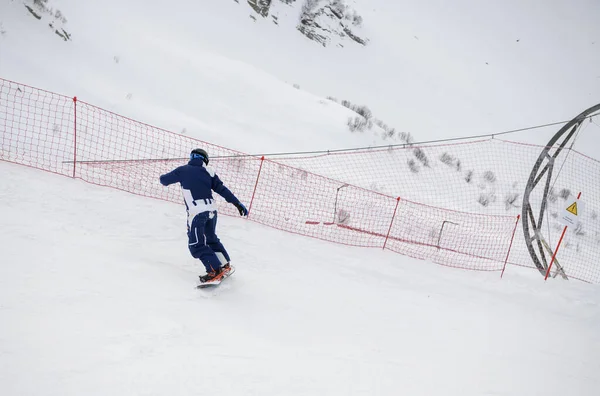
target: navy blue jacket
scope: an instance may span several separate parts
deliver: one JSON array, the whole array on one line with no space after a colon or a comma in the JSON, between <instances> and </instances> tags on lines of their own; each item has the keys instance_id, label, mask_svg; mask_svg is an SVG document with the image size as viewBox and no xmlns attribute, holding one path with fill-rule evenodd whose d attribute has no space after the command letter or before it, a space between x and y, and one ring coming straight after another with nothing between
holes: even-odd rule
<instances>
[{"instance_id":1,"label":"navy blue jacket","mask_svg":"<svg viewBox=\"0 0 600 396\"><path fill-rule=\"evenodd\" d=\"M166 174L160 176L160 183L166 186L176 183L180 183L189 209L188 199L191 192L191 198L195 201L212 200L212 190L220 195L228 202L234 204L240 204L240 202L235 196L223 183L211 168L206 167L201 158L190 159L187 165L181 166Z\"/></svg>"}]
</instances>

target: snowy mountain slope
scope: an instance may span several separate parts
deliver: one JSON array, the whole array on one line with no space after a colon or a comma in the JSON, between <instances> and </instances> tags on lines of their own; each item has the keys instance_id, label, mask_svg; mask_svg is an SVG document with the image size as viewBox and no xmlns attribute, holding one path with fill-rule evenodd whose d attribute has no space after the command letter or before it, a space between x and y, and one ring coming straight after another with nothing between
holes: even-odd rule
<instances>
[{"instance_id":1,"label":"snowy mountain slope","mask_svg":"<svg viewBox=\"0 0 600 396\"><path fill-rule=\"evenodd\" d=\"M314 67L303 62L274 61L271 57L256 57L256 46L251 53L235 50L238 54L276 75L294 75L301 85L324 95L332 95L368 105L399 130L412 131L420 140L438 137L488 133L571 118L575 114L600 101L600 82L597 71L600 67L600 52L596 48L600 40L600 31L595 20L600 11L598 2L587 0L553 2L551 6L537 2L510 1L494 4L465 0L449 3L442 1L425 2L369 0L347 2L364 21L364 31L371 41L367 47L352 46L339 50L315 51L320 59ZM536 143L545 143L543 132L535 131L520 138ZM288 38L289 46L304 56L303 48L292 38ZM593 147L587 154L595 155L599 147L593 136L586 140ZM266 46L272 33L262 32L259 47ZM278 34L285 34L286 27L279 23ZM286 31L291 31L296 21L290 21ZM564 95L569 101L559 100L557 95ZM221 48L221 52L236 47L234 42L230 48Z\"/></svg>"},{"instance_id":2,"label":"snowy mountain slope","mask_svg":"<svg viewBox=\"0 0 600 396\"><path fill-rule=\"evenodd\" d=\"M366 48L352 46L339 51L305 48L295 36L288 35L296 24L295 15L286 26L281 22L276 28L269 20L253 28L241 25L254 44L249 51L240 48L239 35L225 45L219 40L227 34L216 26L210 29L220 32L216 48L223 52L229 50L276 75L296 78L300 84L322 95L332 95L368 105L398 129L412 131L419 138L443 137L491 132L554 120L566 119L597 102L600 88L596 73L600 63L599 52L594 50L600 34L592 16L598 14L598 3L579 0L577 6L590 12L585 15L575 12L571 2L559 2L550 7L539 7L515 1L492 6L466 0L449 4L442 2L416 3L411 2L355 1L351 7L364 17L366 33L371 40ZM246 13L244 5L239 12L233 7L211 11L232 18ZM541 92L552 96L561 93L571 98L572 109L568 110L563 101L553 101ZM281 59L273 56L275 48L292 50ZM528 138L540 144L540 134L537 130ZM308 56L318 59L309 64L300 60ZM565 57L577 59L576 65L567 61ZM558 23L562 29L553 29Z\"/></svg>"},{"instance_id":3,"label":"snowy mountain slope","mask_svg":"<svg viewBox=\"0 0 600 396\"><path fill-rule=\"evenodd\" d=\"M600 366L598 287L560 282L542 284L536 275L510 267L501 282L498 275L453 270L377 250L347 248L275 231L238 218L221 217L219 231L239 271L215 292L197 291L193 286L200 267L186 252L184 207L151 200L2 162L0 190L1 235L3 248L0 274L0 394L105 395L188 395L214 393L226 395L259 394L363 394L392 395L400 389L409 395L563 394L594 395L600 384L596 374Z\"/></svg>"},{"instance_id":4,"label":"snowy mountain slope","mask_svg":"<svg viewBox=\"0 0 600 396\"><path fill-rule=\"evenodd\" d=\"M286 87L275 88L277 80L265 79L259 69L321 97L332 96L370 107L376 115L398 131L412 131L415 140L483 133L569 118L599 100L598 51L593 51L599 31L589 20L594 12L572 18L572 7L557 3L553 9L535 9L517 2L489 9L464 0L451 8L435 3L424 5L359 0L340 2L370 21L367 33L374 38L372 45L324 49L296 32L304 2L271 2L271 15L277 14L278 25L269 18L248 19L253 10L247 2L210 1L205 5L183 1L173 3L172 9L142 1L88 4L66 0L49 0L45 7L69 17L65 27L76 39L64 43L45 24L53 17L37 21L24 6L30 2L14 1L0 5L4 32L0 38L0 73L4 77L72 95L162 127L188 133L243 151L250 151L238 136L250 132L255 143L260 129L269 127L260 151L266 151L274 136L283 136L278 147L282 150L326 149L382 143L378 129L358 138L346 134L346 122L353 114L340 117L334 113L325 125L301 125L313 116L304 114L295 104L262 99L262 86L271 92L269 97L288 96ZM211 58L215 53L236 61L243 73L226 73L215 79L215 67L204 67L204 56ZM336 129L335 139L292 139L285 145L283 137L297 134L296 124L325 136ZM544 144L557 128L548 128L513 138ZM598 148L593 133L583 135L579 149L595 158ZM226 122L235 114L254 113L258 107L263 127L248 119L248 123ZM271 119L283 105L296 116L285 126ZM550 29L558 11L562 11L564 29ZM548 107L544 99L569 97L568 107L561 101ZM502 63L489 65L477 58L502 59ZM520 38L507 40L517 29L527 33ZM580 0L581 10L598 5ZM578 63L560 61L566 53ZM513 11L512 26L504 22ZM117 18L127 18L128 24L121 24ZM249 88L241 81L255 81ZM569 45L578 36L577 45Z\"/></svg>"},{"instance_id":5,"label":"snowy mountain slope","mask_svg":"<svg viewBox=\"0 0 600 396\"><path fill-rule=\"evenodd\" d=\"M164 128L194 136L203 140L249 152L315 148L315 144L325 147L337 146L342 142L347 145L369 145L380 141L377 128L367 134L352 134L348 131L347 120L356 114L342 106L293 87L291 83L285 83L250 65L203 50L192 51L177 42L149 32L140 37L133 31L102 31L102 39L112 43L108 48L103 41L98 42L93 29L76 31L80 38L68 43L61 42L48 32L47 27L31 17L27 9L17 2L1 5L5 9L0 14L12 16L5 24L7 31L0 47L0 75L70 95ZM38 43L33 54L21 49L28 47L33 36ZM53 59L50 63L36 61L39 59Z\"/></svg>"},{"instance_id":6,"label":"snowy mountain slope","mask_svg":"<svg viewBox=\"0 0 600 396\"><path fill-rule=\"evenodd\" d=\"M251 19L248 15L257 15L246 2L208 0L202 3L179 0L169 6L137 0L124 2L83 3L70 0L49 0L50 7L63 13L68 19L67 28L74 39L66 44L31 16L19 0L0 5L4 33L0 40L0 72L6 78L23 81L52 90L80 95L105 107L112 104L128 114L137 101L149 100L161 108L193 102L203 93L194 88L180 93L180 89L203 73L181 73L181 66L188 64L188 55L207 51L250 64L282 80L323 97L330 95L368 106L384 121L400 131L412 131L417 140L488 133L569 118L598 101L600 90L598 75L600 51L595 51L600 33L594 18L598 11L597 1L554 2L552 7L538 7L515 0L487 6L471 0L462 0L451 5L439 1L423 3L356 0L345 2L364 19L364 30L371 44L324 48L298 33L297 27L304 0L285 4L277 0L271 3L278 17L278 24L273 23L272 17ZM172 120L167 124L156 110L143 117L150 123L177 130L194 130ZM527 133L519 138L544 144L555 129ZM599 149L592 135L580 147L594 157ZM333 147L315 140L311 142L313 148L333 148L352 145L352 141L341 140ZM126 78L117 70L127 64L134 73ZM140 89L135 77L146 72ZM189 65L194 69L203 59L197 59ZM44 40L36 37L43 30ZM221 135L232 135L224 128ZM164 46L178 49L168 52Z\"/></svg>"}]
</instances>

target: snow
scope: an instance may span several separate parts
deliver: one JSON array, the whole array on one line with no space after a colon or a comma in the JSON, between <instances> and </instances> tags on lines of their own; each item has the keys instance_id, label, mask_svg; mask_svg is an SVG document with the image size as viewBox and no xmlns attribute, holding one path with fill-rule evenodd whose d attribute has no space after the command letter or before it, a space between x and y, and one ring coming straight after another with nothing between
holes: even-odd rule
<instances>
[{"instance_id":1,"label":"snow","mask_svg":"<svg viewBox=\"0 0 600 396\"><path fill-rule=\"evenodd\" d=\"M194 51L180 42L149 30L141 37L127 29L134 28L125 26L122 31L111 32L105 25L83 27L77 32L84 38L65 43L57 40L44 24L32 24L27 10L16 3L1 5L11 18L6 25L7 32L0 48L0 58L9 60L0 62L0 76L14 81L52 90L93 104L163 128L245 152L259 152L282 150L309 150L314 148L338 146L340 141L352 146L372 145L378 141L373 135L350 134L346 125L347 119L357 114L324 98L297 89L246 63L200 48ZM38 40L35 53L24 52L32 36ZM52 59L52 63L38 63L39 58ZM80 20L85 21L88 14L80 13Z\"/></svg>"},{"instance_id":2,"label":"snow","mask_svg":"<svg viewBox=\"0 0 600 396\"><path fill-rule=\"evenodd\" d=\"M238 272L215 290L195 290L195 280L203 271L186 249L184 207L1 162L0 167L0 395L121 395L266 394L553 395L597 395L600 384L599 286L553 280L543 283L537 272L509 266L505 275L455 270L376 249L346 247L286 233L239 218L220 216L218 232L232 256ZM366 47L324 48L295 31L299 1L289 7L277 3L278 27L270 19L253 21L245 1L173 2L169 5L136 0L93 2L55 0L50 3L63 11L73 40L65 44L15 0L0 5L0 77L69 95L141 121L244 152L325 149L386 143L374 133L350 134L345 121L355 114L323 97L331 95L373 108L376 117L401 130L412 131L417 140L491 132L569 118L598 101L598 71L597 28L592 1L564 2L548 7L511 0L495 6L469 2L413 4L375 0L357 0L350 3L364 18L364 34L371 40ZM427 190L445 177L435 166L422 190L401 191L402 184L378 182L387 194L427 194L444 206L449 201ZM510 184L529 167L495 169L503 184ZM519 138L544 144L558 128L549 128ZM598 141L589 133L578 148L595 157ZM330 167L328 175L348 180L342 168ZM472 208L472 200L451 203L453 208Z\"/></svg>"},{"instance_id":3,"label":"snow","mask_svg":"<svg viewBox=\"0 0 600 396\"><path fill-rule=\"evenodd\" d=\"M18 0L0 4L0 18L6 33L0 37L0 76L66 94L177 132L185 128L190 134L245 152L257 147L239 140L240 131L258 130L261 126L245 118L244 104L253 110L257 89L245 75L234 100L209 87L220 80L204 62L206 54L216 54L245 66L249 75L257 71L257 84L271 93L276 92L261 82L264 71L286 88L297 83L303 91L324 98L329 95L369 106L377 117L401 131L411 131L418 141L489 133L569 119L599 101L600 34L596 19L598 4L593 0L557 1L552 7L515 0L483 5L472 0L421 3L357 0L348 3L364 17L364 34L371 39L368 46L352 45L324 48L296 31L302 0L289 6L273 1L280 25L275 25L270 18L252 20L248 15L256 15L245 1L174 1L167 5L139 0L92 2L50 0L51 5L64 13L73 41L64 44L44 23L34 20ZM343 123L322 125L329 134L339 130L336 140L308 139L270 145L277 150L329 149L374 144L373 137L352 138ZM517 136L532 143L545 144L558 128L548 128ZM599 146L594 136L584 136L581 149L595 157ZM300 136L309 128L296 128L296 116L285 126ZM270 108L268 99L262 111L275 115L282 107ZM263 144L259 151L271 149Z\"/></svg>"},{"instance_id":4,"label":"snow","mask_svg":"<svg viewBox=\"0 0 600 396\"><path fill-rule=\"evenodd\" d=\"M598 305L600 291L596 286L563 282L540 283L539 275L509 267L505 275L454 270L375 249L351 248L284 233L239 218L221 217L218 231L238 270L216 290L195 290L195 277L202 272L198 263L188 255L185 239L185 214L182 206L145 198L2 162L0 190L3 251L0 278L0 393L7 395L190 395L313 394L513 395L595 395L599 386L600 320Z\"/></svg>"}]
</instances>

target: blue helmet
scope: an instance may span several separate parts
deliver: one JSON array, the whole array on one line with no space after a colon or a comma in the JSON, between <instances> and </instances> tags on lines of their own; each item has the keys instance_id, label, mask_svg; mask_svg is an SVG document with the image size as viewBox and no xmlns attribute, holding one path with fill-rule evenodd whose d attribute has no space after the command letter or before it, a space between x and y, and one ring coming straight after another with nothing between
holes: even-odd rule
<instances>
[{"instance_id":1,"label":"blue helmet","mask_svg":"<svg viewBox=\"0 0 600 396\"><path fill-rule=\"evenodd\" d=\"M209 158L208 154L205 150L198 148L195 149L190 152L190 159L201 158L205 164L209 164Z\"/></svg>"}]
</instances>

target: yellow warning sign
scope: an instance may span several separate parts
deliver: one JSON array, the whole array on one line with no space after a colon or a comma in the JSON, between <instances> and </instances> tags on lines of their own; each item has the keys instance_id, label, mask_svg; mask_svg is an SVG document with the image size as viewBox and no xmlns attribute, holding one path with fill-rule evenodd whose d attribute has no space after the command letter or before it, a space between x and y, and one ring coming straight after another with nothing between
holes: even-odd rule
<instances>
[{"instance_id":1,"label":"yellow warning sign","mask_svg":"<svg viewBox=\"0 0 600 396\"><path fill-rule=\"evenodd\" d=\"M562 212L559 218L559 222L566 226L570 226L575 225L579 223L585 209L585 202L580 201L576 200L566 208Z\"/></svg>"}]
</instances>

